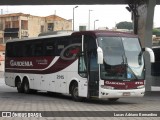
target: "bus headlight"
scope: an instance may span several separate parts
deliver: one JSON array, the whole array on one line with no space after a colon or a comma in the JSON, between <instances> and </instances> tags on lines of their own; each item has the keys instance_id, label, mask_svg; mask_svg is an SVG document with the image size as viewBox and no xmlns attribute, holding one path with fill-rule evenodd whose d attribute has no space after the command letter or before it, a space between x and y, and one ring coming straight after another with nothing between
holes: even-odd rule
<instances>
[{"instance_id":1,"label":"bus headlight","mask_svg":"<svg viewBox=\"0 0 160 120\"><path fill-rule=\"evenodd\" d=\"M114 87L110 86L101 85L101 88L106 89L112 89L113 91Z\"/></svg>"},{"instance_id":2,"label":"bus headlight","mask_svg":"<svg viewBox=\"0 0 160 120\"><path fill-rule=\"evenodd\" d=\"M141 89L145 87L144 85L139 85L141 86L137 86L137 89Z\"/></svg>"}]
</instances>

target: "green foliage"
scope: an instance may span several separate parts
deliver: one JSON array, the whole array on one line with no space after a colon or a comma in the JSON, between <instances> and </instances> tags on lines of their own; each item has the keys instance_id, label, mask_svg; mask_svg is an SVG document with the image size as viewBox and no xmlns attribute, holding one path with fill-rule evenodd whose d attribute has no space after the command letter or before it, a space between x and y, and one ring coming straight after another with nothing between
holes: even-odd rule
<instances>
[{"instance_id":1,"label":"green foliage","mask_svg":"<svg viewBox=\"0 0 160 120\"><path fill-rule=\"evenodd\" d=\"M130 29L128 30L133 29L133 25L132 22L123 21L125 22L120 22L116 24L117 29Z\"/></svg>"},{"instance_id":2,"label":"green foliage","mask_svg":"<svg viewBox=\"0 0 160 120\"><path fill-rule=\"evenodd\" d=\"M152 30L152 34L158 36L160 36L160 29L156 29L156 28Z\"/></svg>"}]
</instances>

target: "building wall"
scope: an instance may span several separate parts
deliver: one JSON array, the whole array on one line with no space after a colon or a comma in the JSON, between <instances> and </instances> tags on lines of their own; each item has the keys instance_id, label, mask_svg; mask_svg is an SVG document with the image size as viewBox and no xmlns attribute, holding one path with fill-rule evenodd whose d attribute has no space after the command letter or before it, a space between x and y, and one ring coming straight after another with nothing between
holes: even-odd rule
<instances>
[{"instance_id":1,"label":"building wall","mask_svg":"<svg viewBox=\"0 0 160 120\"><path fill-rule=\"evenodd\" d=\"M41 32L41 26L44 26L44 20L45 22L44 18L38 17L30 16L28 22L28 31L29 37L37 37Z\"/></svg>"},{"instance_id":2,"label":"building wall","mask_svg":"<svg viewBox=\"0 0 160 120\"><path fill-rule=\"evenodd\" d=\"M3 42L3 36L4 32L0 30L0 44L4 43Z\"/></svg>"},{"instance_id":3,"label":"building wall","mask_svg":"<svg viewBox=\"0 0 160 120\"><path fill-rule=\"evenodd\" d=\"M46 24L46 31L44 32L53 31L57 31L68 30L66 31L70 30L68 31L72 30L72 20L67 20L56 15L51 15L46 17L45 16Z\"/></svg>"},{"instance_id":4,"label":"building wall","mask_svg":"<svg viewBox=\"0 0 160 120\"><path fill-rule=\"evenodd\" d=\"M14 13L12 14L0 15L0 43L2 43L7 40L10 39L14 39L15 37L9 37L4 36L4 32L7 33L5 30L6 28L9 29L9 32L14 30L11 28L17 28L18 30L18 36L16 36L16 37L22 39L20 38L29 37L38 37L39 34L44 32L53 31L68 30L72 30L72 22L71 20L67 20L56 15L53 15L45 17L33 16L29 14L18 13ZM48 28L49 24L52 25L52 29L51 30ZM10 36L10 33L9 34Z\"/></svg>"},{"instance_id":5,"label":"building wall","mask_svg":"<svg viewBox=\"0 0 160 120\"><path fill-rule=\"evenodd\" d=\"M4 71L4 54L5 52L4 51L0 51L0 72L3 71Z\"/></svg>"},{"instance_id":6,"label":"building wall","mask_svg":"<svg viewBox=\"0 0 160 120\"><path fill-rule=\"evenodd\" d=\"M0 45L0 72L3 71L4 71L4 67L5 53L5 46L4 45Z\"/></svg>"},{"instance_id":7,"label":"building wall","mask_svg":"<svg viewBox=\"0 0 160 120\"><path fill-rule=\"evenodd\" d=\"M61 21L63 20L59 21L55 21L55 26L54 31L65 30L72 30L72 23L69 21L65 20Z\"/></svg>"}]
</instances>

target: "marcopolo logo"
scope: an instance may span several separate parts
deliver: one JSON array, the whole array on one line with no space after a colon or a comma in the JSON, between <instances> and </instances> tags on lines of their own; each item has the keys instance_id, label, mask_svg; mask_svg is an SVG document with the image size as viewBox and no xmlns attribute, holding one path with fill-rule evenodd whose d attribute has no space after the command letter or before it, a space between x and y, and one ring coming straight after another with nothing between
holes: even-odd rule
<instances>
[{"instance_id":1,"label":"marcopolo logo","mask_svg":"<svg viewBox=\"0 0 160 120\"><path fill-rule=\"evenodd\" d=\"M32 61L16 61L12 60L11 59L10 64L12 67L17 66L29 66L27 67L33 66Z\"/></svg>"},{"instance_id":2,"label":"marcopolo logo","mask_svg":"<svg viewBox=\"0 0 160 120\"><path fill-rule=\"evenodd\" d=\"M72 44L67 46L61 51L60 56L63 60L74 60L76 57L79 52L80 54L80 48L81 44L79 43L74 43L76 44Z\"/></svg>"}]
</instances>

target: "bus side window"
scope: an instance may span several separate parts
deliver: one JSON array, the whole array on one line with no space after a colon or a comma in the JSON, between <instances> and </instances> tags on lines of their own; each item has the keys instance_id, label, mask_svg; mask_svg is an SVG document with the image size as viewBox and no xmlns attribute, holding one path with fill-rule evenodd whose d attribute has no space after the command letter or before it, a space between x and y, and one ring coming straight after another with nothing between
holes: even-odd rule
<instances>
[{"instance_id":1,"label":"bus side window","mask_svg":"<svg viewBox=\"0 0 160 120\"><path fill-rule=\"evenodd\" d=\"M90 70L93 71L98 71L99 65L98 67L97 60L97 52L95 48L93 51L92 49L92 52L90 54Z\"/></svg>"},{"instance_id":2,"label":"bus side window","mask_svg":"<svg viewBox=\"0 0 160 120\"><path fill-rule=\"evenodd\" d=\"M82 77L86 78L87 76L87 70L86 65L84 60L84 56L83 55L79 57L78 71L79 75Z\"/></svg>"},{"instance_id":3,"label":"bus side window","mask_svg":"<svg viewBox=\"0 0 160 120\"><path fill-rule=\"evenodd\" d=\"M13 57L13 45L11 43L7 43L6 48L6 57Z\"/></svg>"},{"instance_id":4,"label":"bus side window","mask_svg":"<svg viewBox=\"0 0 160 120\"><path fill-rule=\"evenodd\" d=\"M45 48L45 56L55 56L55 45L54 41L49 41L47 42L46 42L45 46L44 50Z\"/></svg>"},{"instance_id":5,"label":"bus side window","mask_svg":"<svg viewBox=\"0 0 160 120\"><path fill-rule=\"evenodd\" d=\"M24 49L25 47L24 52L24 57L32 57L33 55L33 44L31 42L30 44L26 43Z\"/></svg>"},{"instance_id":6,"label":"bus side window","mask_svg":"<svg viewBox=\"0 0 160 120\"><path fill-rule=\"evenodd\" d=\"M56 51L56 55L60 56L58 55L60 55L62 50L67 46L69 45L69 40L68 39L70 38L66 37L62 37L58 39L57 37L57 43L56 47L57 47Z\"/></svg>"},{"instance_id":7,"label":"bus side window","mask_svg":"<svg viewBox=\"0 0 160 120\"><path fill-rule=\"evenodd\" d=\"M34 48L34 55L37 56L43 56L43 43L42 42L38 42L33 45L35 45Z\"/></svg>"},{"instance_id":8,"label":"bus side window","mask_svg":"<svg viewBox=\"0 0 160 120\"><path fill-rule=\"evenodd\" d=\"M23 55L23 44L21 43L16 44L18 43L14 44L14 57L22 57Z\"/></svg>"},{"instance_id":9,"label":"bus side window","mask_svg":"<svg viewBox=\"0 0 160 120\"><path fill-rule=\"evenodd\" d=\"M98 67L97 60L97 48L96 39L94 37L87 35L86 35L84 39L85 40L85 44L87 45L83 46L87 48L85 48L88 58L87 56L88 60L88 64L89 63L91 64L89 66L91 71L98 71L99 65Z\"/></svg>"}]
</instances>

